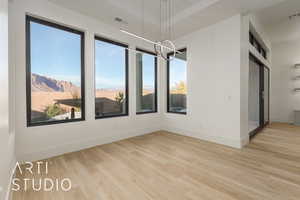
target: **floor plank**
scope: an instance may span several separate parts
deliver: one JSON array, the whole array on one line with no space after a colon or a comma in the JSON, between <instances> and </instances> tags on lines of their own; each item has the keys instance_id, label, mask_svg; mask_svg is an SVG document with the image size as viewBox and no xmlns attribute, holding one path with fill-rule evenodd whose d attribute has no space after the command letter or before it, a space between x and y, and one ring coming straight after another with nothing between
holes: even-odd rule
<instances>
[{"instance_id":1,"label":"floor plank","mask_svg":"<svg viewBox=\"0 0 300 200\"><path fill-rule=\"evenodd\" d=\"M300 200L300 128L292 125L277 123L273 123L256 136L246 148L240 150L192 138L165 132L159 132L132 138L44 160L49 162L49 174L42 174L18 173L17 177L21 179L28 178L50 178L54 179L71 178L73 188L69 191L35 192L31 188L26 191L13 192L13 200L31 200L35 199L44 200L86 200L172 200L258 200Z\"/></svg>"}]
</instances>

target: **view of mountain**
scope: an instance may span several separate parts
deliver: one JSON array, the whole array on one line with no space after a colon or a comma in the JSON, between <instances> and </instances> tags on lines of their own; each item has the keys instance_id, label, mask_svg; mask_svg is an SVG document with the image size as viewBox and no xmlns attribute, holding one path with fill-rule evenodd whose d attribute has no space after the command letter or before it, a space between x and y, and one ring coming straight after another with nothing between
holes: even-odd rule
<instances>
[{"instance_id":1,"label":"view of mountain","mask_svg":"<svg viewBox=\"0 0 300 200\"><path fill-rule=\"evenodd\" d=\"M79 87L75 85L70 82L57 80L55 79L44 76L43 76L36 74L32 74L31 77L31 82L32 92L68 92L79 91L80 89Z\"/></svg>"}]
</instances>

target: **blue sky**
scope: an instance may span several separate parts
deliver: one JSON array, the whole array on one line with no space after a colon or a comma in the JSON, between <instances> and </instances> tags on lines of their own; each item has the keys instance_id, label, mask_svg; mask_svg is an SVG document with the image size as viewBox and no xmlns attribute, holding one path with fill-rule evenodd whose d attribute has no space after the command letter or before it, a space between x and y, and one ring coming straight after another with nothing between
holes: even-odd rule
<instances>
[{"instance_id":1,"label":"blue sky","mask_svg":"<svg viewBox=\"0 0 300 200\"><path fill-rule=\"evenodd\" d=\"M143 88L146 89L154 89L155 85L155 67L154 69L155 61L155 57L153 55L147 54L142 54L143 66L143 71L142 69L143 75Z\"/></svg>"},{"instance_id":2,"label":"blue sky","mask_svg":"<svg viewBox=\"0 0 300 200\"><path fill-rule=\"evenodd\" d=\"M170 61L170 68L169 72L170 74L170 85L171 87L175 86L175 84L180 82L181 81L187 82L186 81L186 61L176 58L174 58L174 59Z\"/></svg>"},{"instance_id":3,"label":"blue sky","mask_svg":"<svg viewBox=\"0 0 300 200\"><path fill-rule=\"evenodd\" d=\"M96 88L99 89L114 89L112 88L124 89L125 85L125 48L102 41L96 40L95 43L95 62L96 70L95 68L96 78Z\"/></svg>"},{"instance_id":4,"label":"blue sky","mask_svg":"<svg viewBox=\"0 0 300 200\"><path fill-rule=\"evenodd\" d=\"M81 43L79 35L43 25L31 21L31 72L60 80L70 81L80 87L81 59L81 51L80 47ZM95 43L95 57L96 89L111 89L115 88L122 89L125 85L125 49L119 46L97 40ZM143 78L144 76L143 83L144 88L154 88L154 57L148 54L143 54ZM179 59L175 59L171 61L171 66L170 73L171 77L170 81L172 85L182 80L186 81L186 62Z\"/></svg>"},{"instance_id":5,"label":"blue sky","mask_svg":"<svg viewBox=\"0 0 300 200\"><path fill-rule=\"evenodd\" d=\"M64 31L58 29L32 22L31 23L31 69L32 73L36 73L42 75L60 80L69 81L79 86L80 86L81 60L81 53L80 49L81 43L79 35Z\"/></svg>"}]
</instances>

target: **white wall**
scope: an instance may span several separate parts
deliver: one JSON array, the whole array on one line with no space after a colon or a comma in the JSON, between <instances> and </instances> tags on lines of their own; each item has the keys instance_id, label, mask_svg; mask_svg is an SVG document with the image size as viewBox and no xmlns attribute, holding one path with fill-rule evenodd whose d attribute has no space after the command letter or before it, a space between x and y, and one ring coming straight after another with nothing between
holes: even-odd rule
<instances>
[{"instance_id":1,"label":"white wall","mask_svg":"<svg viewBox=\"0 0 300 200\"><path fill-rule=\"evenodd\" d=\"M241 117L240 135L243 147L249 143L249 104L248 106L249 98L249 45L249 37L250 21L250 17L251 16L247 15L246 16L242 16L241 25L240 27L241 31L241 38L240 36L241 44L241 57L240 88L240 119Z\"/></svg>"},{"instance_id":2,"label":"white wall","mask_svg":"<svg viewBox=\"0 0 300 200\"><path fill-rule=\"evenodd\" d=\"M94 116L94 40L94 33L111 39L128 43L132 49L136 46L145 47L144 44L137 44L139 41L129 38L118 30L86 16L80 14L53 4L46 0L14 0L10 5L9 9L11 26L9 31L11 35L10 45L12 54L11 61L16 69L15 77L16 91L15 89L16 98L16 148L18 159L22 161L27 160L35 160L77 150L84 148L114 141L159 130L161 129L160 113L135 116L135 110L135 57L135 53L130 53L129 64L129 117L101 119L95 121ZM58 22L84 31L86 35L86 43L85 50L86 61L85 65L86 85L86 121L71 123L26 128L26 109L25 66L25 13L28 13Z\"/></svg>"},{"instance_id":3,"label":"white wall","mask_svg":"<svg viewBox=\"0 0 300 200\"><path fill-rule=\"evenodd\" d=\"M294 110L300 110L300 93L294 93L293 89L300 86L300 80L293 80L295 76L300 76L300 71L293 68L296 63L300 63L300 20L291 20L287 19L281 21L268 27L268 32L271 37L272 45L272 50L273 54L272 59L271 87L271 121L277 122L292 123L294 122Z\"/></svg>"},{"instance_id":4,"label":"white wall","mask_svg":"<svg viewBox=\"0 0 300 200\"><path fill-rule=\"evenodd\" d=\"M294 110L300 110L300 93L298 92L296 93L292 91L296 87L300 87L300 80L292 80L296 76L300 76L300 69L293 68L294 64L300 63L300 39L296 39L298 40L279 42L281 43L274 43L272 47L273 52L272 63L273 63L272 70L271 78L272 82L271 87L271 121L291 123L295 122L294 121Z\"/></svg>"},{"instance_id":5,"label":"white wall","mask_svg":"<svg viewBox=\"0 0 300 200\"><path fill-rule=\"evenodd\" d=\"M131 52L129 60L129 117L94 120L94 45L93 36L97 34L115 40L128 43L132 49L137 46L147 48L146 44L137 44L137 40L128 37L117 30L94 19L55 5L46 0L14 0L10 5L10 46L12 69L11 78L15 84L15 92L11 100L15 99L16 137L17 154L20 161L40 159L93 146L163 129L239 148L249 142L248 128L248 76L249 72L248 65L249 44L248 40L249 22L249 17L237 15L178 39L176 43L178 48L187 47L187 57L188 62L187 81L188 94L187 99L187 116L166 113L166 67L164 62L160 61L159 74L159 90L158 94L159 102L159 113L135 116L136 101L135 94L135 54ZM85 66L86 74L86 121L81 122L26 128L25 47L25 13L28 13L84 31L86 35L86 62ZM149 50L154 47L148 46Z\"/></svg>"},{"instance_id":6,"label":"white wall","mask_svg":"<svg viewBox=\"0 0 300 200\"><path fill-rule=\"evenodd\" d=\"M0 61L0 83L1 87L0 98L0 199L4 199L7 194L10 177L15 163L14 148L14 133L10 131L9 126L9 96L8 81L9 83L8 74L8 70L9 66L8 59L8 15L7 0L0 0Z\"/></svg>"},{"instance_id":7,"label":"white wall","mask_svg":"<svg viewBox=\"0 0 300 200\"><path fill-rule=\"evenodd\" d=\"M255 14L241 15L240 14L208 27L192 33L176 40L178 47L187 47L188 60L187 79L188 96L187 97L187 108L188 112L186 116L167 113L163 115L163 125L164 129L175 132L239 148L249 143L248 103L249 73L249 51L258 56L259 59L269 67L271 66L271 45L267 34ZM249 43L249 31L250 27L254 29L267 50L269 55L269 60L265 60ZM166 85L164 80L162 88L164 94L166 90ZM161 102L167 101L163 95ZM163 104L165 110L165 104Z\"/></svg>"},{"instance_id":8,"label":"white wall","mask_svg":"<svg viewBox=\"0 0 300 200\"><path fill-rule=\"evenodd\" d=\"M163 115L164 129L175 132L239 148L242 144L241 137L241 109L240 105L241 101L240 85L241 77L241 32L242 18L240 14L230 18L204 29L199 30L181 38L176 41L178 48L183 47L187 47L187 60L188 64L187 71L187 86L188 90L187 99L187 116L167 113ZM164 80L163 91L164 95L166 91L166 85ZM162 103L167 101L162 96ZM164 111L166 104L164 103Z\"/></svg>"}]
</instances>

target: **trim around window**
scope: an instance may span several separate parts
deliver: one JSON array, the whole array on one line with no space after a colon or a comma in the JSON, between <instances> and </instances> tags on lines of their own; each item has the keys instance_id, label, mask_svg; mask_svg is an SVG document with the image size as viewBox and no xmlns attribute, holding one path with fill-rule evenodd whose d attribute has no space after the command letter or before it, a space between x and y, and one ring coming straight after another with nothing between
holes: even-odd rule
<instances>
[{"instance_id":1,"label":"trim around window","mask_svg":"<svg viewBox=\"0 0 300 200\"><path fill-rule=\"evenodd\" d=\"M168 59L167 64L167 113L178 114L185 115L188 113L186 112L179 112L171 111L170 108L170 95L169 97L170 89L170 62ZM183 52L186 52L187 50L187 48L183 48L177 51ZM167 54L167 58L168 58L174 54L174 52L170 52Z\"/></svg>"},{"instance_id":2,"label":"trim around window","mask_svg":"<svg viewBox=\"0 0 300 200\"><path fill-rule=\"evenodd\" d=\"M73 122L84 121L85 119L85 37L84 32L79 31L72 28L51 22L38 18L27 15L25 20L26 22L26 95L27 123L27 127L28 127L57 124ZM30 22L34 22L43 25L79 35L81 43L81 55L80 53L81 59L81 114L81 118L74 119L60 120L40 122L31 122L31 118L32 114L31 109L32 109L31 98L31 46L31 35Z\"/></svg>"},{"instance_id":3,"label":"trim around window","mask_svg":"<svg viewBox=\"0 0 300 200\"><path fill-rule=\"evenodd\" d=\"M139 48L136 48L137 51L148 54L155 56L154 59L154 66L155 64L154 68L155 78L154 77L155 84L154 82L155 86L154 91L155 92L154 101L155 107L154 105L154 110L145 112L136 112L137 115L147 114L156 113L158 112L157 94L157 71L158 61L156 56L158 56L155 53L150 51Z\"/></svg>"},{"instance_id":4,"label":"trim around window","mask_svg":"<svg viewBox=\"0 0 300 200\"><path fill-rule=\"evenodd\" d=\"M106 38L95 35L94 38L94 42L98 40L104 42L119 46L124 47L125 49L125 84L126 100L125 105L126 109L126 113L122 114L110 115L109 114L104 116L97 116L95 112L95 119L116 118L114 117L124 117L129 116L129 89L128 84L129 86L129 49L128 51L129 46L126 44L108 39ZM95 81L95 90L94 92L96 93L96 78ZM94 65L94 69L96 72L96 62ZM94 102L96 98L96 94L94 96ZM94 59L96 59L95 57Z\"/></svg>"}]
</instances>

